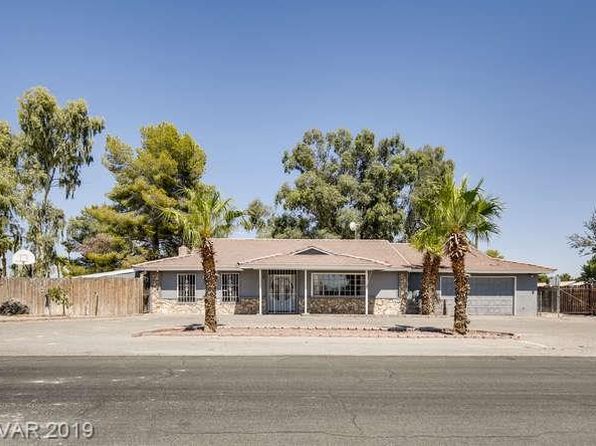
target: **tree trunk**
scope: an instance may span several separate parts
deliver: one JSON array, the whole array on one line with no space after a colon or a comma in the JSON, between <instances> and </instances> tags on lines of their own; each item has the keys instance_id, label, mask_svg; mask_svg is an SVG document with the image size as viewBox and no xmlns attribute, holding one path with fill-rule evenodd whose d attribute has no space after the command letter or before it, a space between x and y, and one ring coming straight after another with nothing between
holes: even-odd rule
<instances>
[{"instance_id":1,"label":"tree trunk","mask_svg":"<svg viewBox=\"0 0 596 446\"><path fill-rule=\"evenodd\" d=\"M203 243L200 249L201 253L202 263L206 292L204 301L205 305L205 317L204 321L205 329L214 332L217 330L216 310L216 294L217 280L215 264L215 255L212 241L207 239Z\"/></svg>"},{"instance_id":2,"label":"tree trunk","mask_svg":"<svg viewBox=\"0 0 596 446\"><path fill-rule=\"evenodd\" d=\"M430 315L434 313L437 300L437 283L439 275L439 270L441 259L441 257L426 251L423 258L423 270L421 288L421 313L424 315Z\"/></svg>"},{"instance_id":3,"label":"tree trunk","mask_svg":"<svg viewBox=\"0 0 596 446\"><path fill-rule=\"evenodd\" d=\"M431 264L431 272L429 282L429 286L430 300L431 306L429 314L434 314L436 306L439 302L437 291L437 285L439 278L439 270L441 261L441 257L433 254Z\"/></svg>"},{"instance_id":4,"label":"tree trunk","mask_svg":"<svg viewBox=\"0 0 596 446\"><path fill-rule=\"evenodd\" d=\"M451 256L452 269L453 271L455 286L455 298L454 321L454 331L459 334L463 335L467 334L469 321L467 314L467 302L469 290L469 283L465 268L465 256L456 254Z\"/></svg>"},{"instance_id":5,"label":"tree trunk","mask_svg":"<svg viewBox=\"0 0 596 446\"><path fill-rule=\"evenodd\" d=\"M2 255L2 272L0 275L1 277L5 277L8 278L7 260L6 256L6 252L5 251Z\"/></svg>"},{"instance_id":6,"label":"tree trunk","mask_svg":"<svg viewBox=\"0 0 596 446\"><path fill-rule=\"evenodd\" d=\"M432 255L429 251L425 251L423 257L423 269L421 281L421 288L420 292L421 298L421 314L427 315L431 314L432 301L430 289L431 288L432 262Z\"/></svg>"}]
</instances>

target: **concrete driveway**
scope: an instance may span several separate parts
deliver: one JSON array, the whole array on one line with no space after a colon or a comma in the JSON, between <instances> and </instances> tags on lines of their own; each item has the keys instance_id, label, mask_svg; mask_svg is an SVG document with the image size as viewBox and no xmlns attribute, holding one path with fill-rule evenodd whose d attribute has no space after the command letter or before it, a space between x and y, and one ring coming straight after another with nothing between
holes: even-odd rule
<instances>
[{"instance_id":1,"label":"concrete driveway","mask_svg":"<svg viewBox=\"0 0 596 446\"><path fill-rule=\"evenodd\" d=\"M109 355L179 355L183 356L220 355L348 355L495 356L596 356L596 318L567 316L562 318L544 317L523 318L517 317L472 317L472 328L511 332L519 335L519 339L407 339L288 337L163 337L157 336L133 337L140 332L160 328L181 326L201 322L201 315L144 315L134 317L102 319L11 320L5 318L0 321L0 350L4 356ZM451 327L452 319L447 317L391 316L345 316L331 315L317 316L220 316L220 322L231 326L304 327L388 327L396 325Z\"/></svg>"}]
</instances>

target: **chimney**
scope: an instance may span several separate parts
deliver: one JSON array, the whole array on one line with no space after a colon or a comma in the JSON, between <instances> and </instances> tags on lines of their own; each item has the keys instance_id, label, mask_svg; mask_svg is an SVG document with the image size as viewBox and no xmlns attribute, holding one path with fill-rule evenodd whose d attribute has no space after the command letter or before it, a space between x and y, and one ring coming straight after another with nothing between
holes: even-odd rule
<instances>
[{"instance_id":1,"label":"chimney","mask_svg":"<svg viewBox=\"0 0 596 446\"><path fill-rule=\"evenodd\" d=\"M184 256L189 254L189 250L185 245L181 245L178 249L178 256Z\"/></svg>"}]
</instances>

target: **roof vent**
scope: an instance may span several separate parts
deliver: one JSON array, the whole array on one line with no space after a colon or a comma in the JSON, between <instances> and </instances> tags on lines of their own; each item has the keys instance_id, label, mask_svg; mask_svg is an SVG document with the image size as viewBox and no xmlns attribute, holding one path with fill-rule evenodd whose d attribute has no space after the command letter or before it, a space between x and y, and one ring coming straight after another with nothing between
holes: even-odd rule
<instances>
[{"instance_id":1,"label":"roof vent","mask_svg":"<svg viewBox=\"0 0 596 446\"><path fill-rule=\"evenodd\" d=\"M329 253L315 247L308 247L308 248L295 252L294 255L328 255Z\"/></svg>"}]
</instances>

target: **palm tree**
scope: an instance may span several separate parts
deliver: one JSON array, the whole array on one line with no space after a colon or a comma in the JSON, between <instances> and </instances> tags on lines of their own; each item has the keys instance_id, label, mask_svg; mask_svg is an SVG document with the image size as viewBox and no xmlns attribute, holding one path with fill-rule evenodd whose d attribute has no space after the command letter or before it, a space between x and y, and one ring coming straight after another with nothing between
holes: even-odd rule
<instances>
[{"instance_id":1,"label":"palm tree","mask_svg":"<svg viewBox=\"0 0 596 446\"><path fill-rule=\"evenodd\" d=\"M430 200L418 201L418 212L421 217L423 226L414 234L411 240L413 246L418 250L423 253L423 268L421 284L421 314L428 315L434 313L436 300L436 291L439 274L439 269L442 257L443 247L443 237L437 232L438 226L432 224L434 207L430 205Z\"/></svg>"},{"instance_id":2,"label":"palm tree","mask_svg":"<svg viewBox=\"0 0 596 446\"><path fill-rule=\"evenodd\" d=\"M437 283L439 279L439 269L442 258L445 234L439 232L441 225L436 222L438 217L436 206L439 188L446 176L453 176L452 169L430 178L419 188L412 200L412 207L415 218L418 222L416 230L411 239L412 245L423 254L423 268L420 293L421 297L421 314L428 315L434 313L437 296Z\"/></svg>"},{"instance_id":3,"label":"palm tree","mask_svg":"<svg viewBox=\"0 0 596 446\"><path fill-rule=\"evenodd\" d=\"M192 250L199 250L202 263L202 267L206 289L204 302L205 306L205 317L204 324L205 328L213 332L217 330L216 307L216 295L217 279L213 238L224 237L228 236L232 230L236 221L243 216L243 212L233 209L230 199L222 199L217 191L203 188L185 189L185 196L184 209L175 209L167 208L162 210L163 215L168 219L178 225L182 230L184 240Z\"/></svg>"},{"instance_id":4,"label":"palm tree","mask_svg":"<svg viewBox=\"0 0 596 446\"><path fill-rule=\"evenodd\" d=\"M469 282L465 267L465 256L469 252L470 238L484 240L488 240L490 236L499 232L498 225L494 222L502 213L503 205L499 199L485 195L480 181L475 187L469 188L466 178L458 185L452 176L447 176L440 185L434 206L433 218L429 223L433 229L427 229L438 234L444 239L444 254L450 258L454 278L455 290L454 331L460 334L466 334L468 330L467 301L469 290Z\"/></svg>"}]
</instances>

